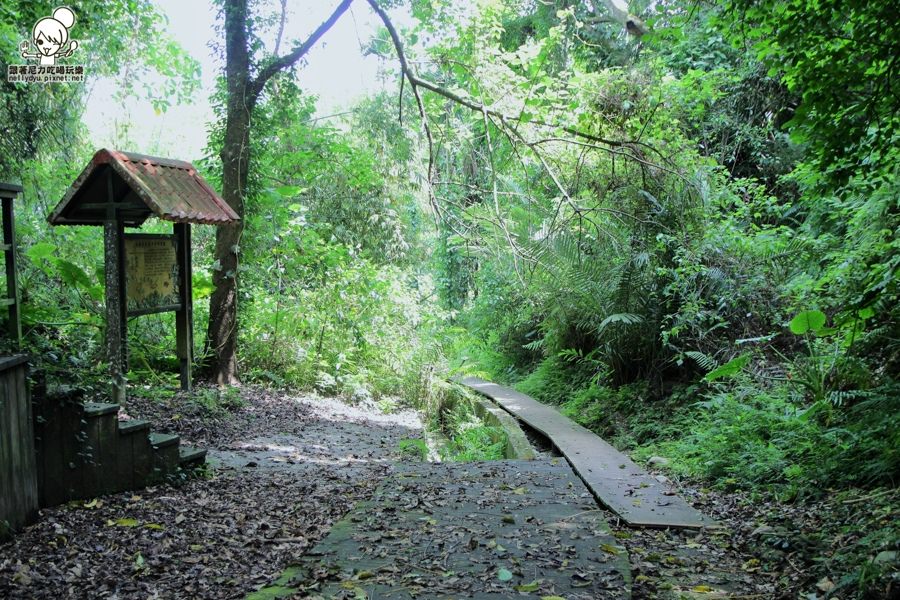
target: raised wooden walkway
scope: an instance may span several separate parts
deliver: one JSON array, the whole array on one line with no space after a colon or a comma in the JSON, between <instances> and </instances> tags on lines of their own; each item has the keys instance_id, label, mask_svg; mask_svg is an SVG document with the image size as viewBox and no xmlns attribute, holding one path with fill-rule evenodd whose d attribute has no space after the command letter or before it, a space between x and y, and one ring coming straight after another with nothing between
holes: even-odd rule
<instances>
[{"instance_id":1,"label":"raised wooden walkway","mask_svg":"<svg viewBox=\"0 0 900 600\"><path fill-rule=\"evenodd\" d=\"M492 600L548 597L569 600L625 600L631 597L631 576L625 547L619 546L588 491L560 457L532 460L467 463L398 463L395 473L381 484L370 501L362 502L332 528L327 537L301 557L274 584L248 596L246 600L269 600L283 597L397 599L467 599Z\"/></svg>"},{"instance_id":2,"label":"raised wooden walkway","mask_svg":"<svg viewBox=\"0 0 900 600\"><path fill-rule=\"evenodd\" d=\"M557 447L600 502L631 525L662 528L670 527L685 528L718 527L717 523L689 505L666 485L659 482L629 458L592 432L570 420L556 410L512 389L470 376L461 380L462 384L493 400L513 415L544 435Z\"/></svg>"}]
</instances>

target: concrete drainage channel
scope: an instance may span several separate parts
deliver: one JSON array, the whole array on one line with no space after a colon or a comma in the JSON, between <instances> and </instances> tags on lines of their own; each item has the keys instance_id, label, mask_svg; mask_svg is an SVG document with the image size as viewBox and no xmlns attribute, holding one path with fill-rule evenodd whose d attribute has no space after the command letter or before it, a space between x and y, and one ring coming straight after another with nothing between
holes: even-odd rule
<instances>
[{"instance_id":1,"label":"concrete drainage channel","mask_svg":"<svg viewBox=\"0 0 900 600\"><path fill-rule=\"evenodd\" d=\"M488 425L500 428L506 433L507 441L504 450L504 458L519 460L534 460L537 456L535 450L530 442L529 438L520 426L518 421L503 409L486 399L475 396L472 400L475 414Z\"/></svg>"},{"instance_id":2,"label":"concrete drainage channel","mask_svg":"<svg viewBox=\"0 0 900 600\"><path fill-rule=\"evenodd\" d=\"M500 429L507 435L503 451L503 458L509 460L530 460L547 457L557 457L562 456L546 437L521 422L491 400L479 394L473 393L459 385L459 394L465 402L469 403L474 414L484 425ZM439 463L443 462L442 457L447 454L447 450L452 444L443 432L434 430L426 430L424 434L425 442L428 448L427 462ZM449 382L454 386L458 386L458 382Z\"/></svg>"}]
</instances>

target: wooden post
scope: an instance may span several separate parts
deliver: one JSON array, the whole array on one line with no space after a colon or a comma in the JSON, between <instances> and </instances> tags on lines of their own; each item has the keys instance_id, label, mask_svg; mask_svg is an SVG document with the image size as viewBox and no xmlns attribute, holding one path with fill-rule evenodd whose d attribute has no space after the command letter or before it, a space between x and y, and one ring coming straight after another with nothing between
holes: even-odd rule
<instances>
[{"instance_id":1,"label":"wooden post","mask_svg":"<svg viewBox=\"0 0 900 600\"><path fill-rule=\"evenodd\" d=\"M34 425L27 381L27 356L0 357L0 491L0 539L4 538L4 520L16 530L33 521L38 509L38 475L33 434Z\"/></svg>"},{"instance_id":2,"label":"wooden post","mask_svg":"<svg viewBox=\"0 0 900 600\"><path fill-rule=\"evenodd\" d=\"M7 296L11 302L8 308L8 322L9 334L17 348L21 348L21 336L22 338L17 279L16 250L16 244L13 202L13 198L4 197L2 201L3 241L5 249L5 261Z\"/></svg>"},{"instance_id":3,"label":"wooden post","mask_svg":"<svg viewBox=\"0 0 900 600\"><path fill-rule=\"evenodd\" d=\"M176 258L178 266L178 286L181 299L180 308L176 313L176 354L179 360L181 389L187 391L192 389L193 332L192 307L192 259L190 225L186 223L176 223L173 227L176 244Z\"/></svg>"},{"instance_id":4,"label":"wooden post","mask_svg":"<svg viewBox=\"0 0 900 600\"><path fill-rule=\"evenodd\" d=\"M126 400L125 364L127 339L127 318L124 311L125 286L124 288L123 247L124 227L114 205L113 170L108 168L107 197L108 207L104 225L105 285L107 354L112 382L112 401L121 404Z\"/></svg>"},{"instance_id":5,"label":"wooden post","mask_svg":"<svg viewBox=\"0 0 900 600\"><path fill-rule=\"evenodd\" d=\"M120 314L119 318L120 328L122 370L123 378L130 368L129 355L128 333L127 326L128 322L126 270L125 239L125 232L124 219L121 211L117 209L116 227L117 231L118 247L119 301L119 308Z\"/></svg>"}]
</instances>

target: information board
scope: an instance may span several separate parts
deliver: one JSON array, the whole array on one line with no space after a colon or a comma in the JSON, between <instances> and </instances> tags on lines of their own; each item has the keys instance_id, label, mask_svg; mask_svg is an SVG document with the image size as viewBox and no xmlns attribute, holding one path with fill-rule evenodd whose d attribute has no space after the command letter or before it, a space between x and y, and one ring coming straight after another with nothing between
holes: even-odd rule
<instances>
[{"instance_id":1,"label":"information board","mask_svg":"<svg viewBox=\"0 0 900 600\"><path fill-rule=\"evenodd\" d=\"M178 269L175 236L168 235L126 234L124 239L125 251L126 299L128 314L146 314L176 310L181 302L178 286Z\"/></svg>"}]
</instances>

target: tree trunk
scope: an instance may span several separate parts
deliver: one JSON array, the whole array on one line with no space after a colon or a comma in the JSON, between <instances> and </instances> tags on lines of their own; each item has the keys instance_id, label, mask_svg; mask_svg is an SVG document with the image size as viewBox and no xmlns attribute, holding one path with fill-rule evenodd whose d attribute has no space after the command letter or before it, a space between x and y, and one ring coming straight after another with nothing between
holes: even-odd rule
<instances>
[{"instance_id":1,"label":"tree trunk","mask_svg":"<svg viewBox=\"0 0 900 600\"><path fill-rule=\"evenodd\" d=\"M223 198L242 219L237 224L217 228L214 255L216 262L213 278L214 291L211 296L207 336L207 351L212 354L212 362L206 372L209 378L217 383L230 385L239 383L237 362L239 247L244 227L244 195L246 191L250 151L249 140L251 115L255 100L248 92L250 81L247 36L247 0L226 0L224 4L226 47L226 65L227 97L225 139L221 153L223 167L222 186Z\"/></svg>"},{"instance_id":2,"label":"tree trunk","mask_svg":"<svg viewBox=\"0 0 900 600\"><path fill-rule=\"evenodd\" d=\"M239 383L236 352L238 324L237 304L239 270L237 249L239 245L244 226L243 220L233 225L218 227L216 234L215 255L219 268L213 272L213 280L214 290L210 298L210 309L207 336L207 346L214 356L214 361L208 373L210 379L218 383L231 385ZM242 192L246 183L246 170L237 168L225 169L223 180L223 198L242 216ZM250 155L245 145L231 161L245 165ZM230 174L232 180L237 179L243 183L228 182Z\"/></svg>"},{"instance_id":3,"label":"tree trunk","mask_svg":"<svg viewBox=\"0 0 900 600\"><path fill-rule=\"evenodd\" d=\"M210 361L202 371L207 378L221 385L239 384L237 354L238 318L239 248L244 228L244 198L247 189L248 173L251 158L250 143L251 115L267 81L279 72L296 64L349 7L353 0L342 0L328 19L324 22L302 43L283 56L277 56L262 68L254 79L250 74L250 52L248 42L248 0L224 0L227 99L225 137L221 157L223 167L222 184L223 197L241 219L236 225L218 227L216 234L215 258L216 266L213 276L214 291L211 296L206 346Z\"/></svg>"}]
</instances>

